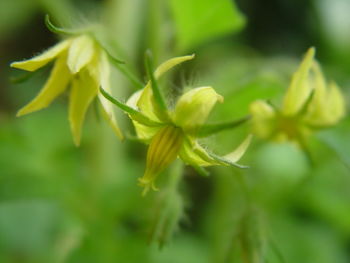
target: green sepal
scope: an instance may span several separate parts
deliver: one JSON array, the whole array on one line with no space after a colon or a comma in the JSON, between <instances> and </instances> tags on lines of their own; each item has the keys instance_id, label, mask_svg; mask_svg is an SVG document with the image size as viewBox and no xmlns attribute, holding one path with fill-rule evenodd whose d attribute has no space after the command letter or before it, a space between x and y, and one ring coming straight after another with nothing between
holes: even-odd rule
<instances>
[{"instance_id":1,"label":"green sepal","mask_svg":"<svg viewBox=\"0 0 350 263\"><path fill-rule=\"evenodd\" d=\"M104 47L102 43L95 38L95 39L103 50L104 50L108 57L113 63L114 64L125 64L125 61L119 59L114 56L109 52L107 48Z\"/></svg>"},{"instance_id":2,"label":"green sepal","mask_svg":"<svg viewBox=\"0 0 350 263\"><path fill-rule=\"evenodd\" d=\"M152 56L151 52L148 50L145 55L145 65L148 78L150 82L153 93L155 100L155 101L161 110L163 110L167 111L167 105L165 100L163 94L162 94L157 81L154 74L154 69L153 65Z\"/></svg>"},{"instance_id":3,"label":"green sepal","mask_svg":"<svg viewBox=\"0 0 350 263\"><path fill-rule=\"evenodd\" d=\"M50 18L48 14L46 14L45 17L45 24L48 29L52 32L56 34L71 35L77 35L85 33L89 31L87 28L79 30L74 30L61 28L54 25L50 20Z\"/></svg>"},{"instance_id":4,"label":"green sepal","mask_svg":"<svg viewBox=\"0 0 350 263\"><path fill-rule=\"evenodd\" d=\"M249 168L249 166L242 165L235 163L231 161L226 158L219 156L213 153L208 152L208 155L216 161L222 164L226 164L227 165L232 166L243 169Z\"/></svg>"},{"instance_id":5,"label":"green sepal","mask_svg":"<svg viewBox=\"0 0 350 263\"><path fill-rule=\"evenodd\" d=\"M203 167L196 165L191 165L198 174L202 176L207 177L210 175L209 171L208 171Z\"/></svg>"},{"instance_id":6,"label":"green sepal","mask_svg":"<svg viewBox=\"0 0 350 263\"><path fill-rule=\"evenodd\" d=\"M220 132L224 130L231 129L235 128L243 124L252 118L249 115L245 117L237 120L226 122L211 124L206 124L202 126L196 135L198 137L206 137L216 133Z\"/></svg>"},{"instance_id":7,"label":"green sepal","mask_svg":"<svg viewBox=\"0 0 350 263\"><path fill-rule=\"evenodd\" d=\"M104 90L101 88L100 87L100 91L103 96L112 103L131 116L132 119L144 125L156 127L157 126L162 126L162 124L154 121L150 119L140 112L133 108L125 104L114 98Z\"/></svg>"}]
</instances>

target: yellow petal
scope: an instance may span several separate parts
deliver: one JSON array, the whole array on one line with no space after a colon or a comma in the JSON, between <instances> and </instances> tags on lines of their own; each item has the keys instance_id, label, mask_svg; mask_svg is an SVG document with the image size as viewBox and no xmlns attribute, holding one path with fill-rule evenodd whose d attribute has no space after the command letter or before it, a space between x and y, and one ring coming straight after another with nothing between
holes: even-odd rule
<instances>
[{"instance_id":1,"label":"yellow petal","mask_svg":"<svg viewBox=\"0 0 350 263\"><path fill-rule=\"evenodd\" d=\"M345 101L343 96L339 88L336 83L332 82L328 85L327 89L322 92L320 90L316 89L313 100L311 102L307 113L304 119L306 123L316 127L323 127L333 125L339 121L345 114Z\"/></svg>"},{"instance_id":2,"label":"yellow petal","mask_svg":"<svg viewBox=\"0 0 350 263\"><path fill-rule=\"evenodd\" d=\"M310 48L307 52L297 71L294 74L292 78L291 83L284 98L283 107L283 113L288 116L294 115L302 108L309 97L312 88L309 82L309 74L313 61L315 52L315 48Z\"/></svg>"},{"instance_id":3,"label":"yellow petal","mask_svg":"<svg viewBox=\"0 0 350 263\"><path fill-rule=\"evenodd\" d=\"M192 138L186 137L186 138L181 149L179 153L180 158L187 164L195 166L205 166L218 165L218 162L211 158L205 149L201 146L200 146L198 142Z\"/></svg>"},{"instance_id":4,"label":"yellow petal","mask_svg":"<svg viewBox=\"0 0 350 263\"><path fill-rule=\"evenodd\" d=\"M314 62L313 68L314 78L315 76L314 85L314 93L312 99L309 104L307 111L304 117L304 121L311 125L318 126L326 126L334 124L340 120L345 114L345 104L343 96L340 90L334 82L331 83L327 86L321 70L318 64Z\"/></svg>"},{"instance_id":5,"label":"yellow petal","mask_svg":"<svg viewBox=\"0 0 350 263\"><path fill-rule=\"evenodd\" d=\"M170 59L164 62L156 69L154 74L157 79L160 77L165 73L177 65L189 60L192 60L195 56L194 54L192 55L177 57Z\"/></svg>"},{"instance_id":6,"label":"yellow petal","mask_svg":"<svg viewBox=\"0 0 350 263\"><path fill-rule=\"evenodd\" d=\"M18 111L17 116L21 116L30 113L44 108L50 105L51 102L60 94L65 90L71 78L69 70L65 62L65 57L59 57L55 63L49 78L46 83L44 87L36 97L28 104Z\"/></svg>"},{"instance_id":7,"label":"yellow petal","mask_svg":"<svg viewBox=\"0 0 350 263\"><path fill-rule=\"evenodd\" d=\"M156 127L152 126L152 127L140 124L139 122L132 120L138 139L139 139L146 143L150 142L150 141L161 128L162 127ZM136 92L127 100L127 105L137 110L138 110L137 103L140 97L143 90L140 90Z\"/></svg>"},{"instance_id":8,"label":"yellow petal","mask_svg":"<svg viewBox=\"0 0 350 263\"><path fill-rule=\"evenodd\" d=\"M97 81L103 89L109 93L111 93L110 80L110 68L107 56L103 51L100 56L99 66L98 70ZM120 129L115 116L114 109L114 105L109 101L101 94L98 95L98 96L108 122L111 126L116 135L121 139L123 138L123 135Z\"/></svg>"},{"instance_id":9,"label":"yellow petal","mask_svg":"<svg viewBox=\"0 0 350 263\"><path fill-rule=\"evenodd\" d=\"M141 93L141 94L138 101L137 100L137 105L138 107L142 112L144 114L152 120L159 122L160 122L160 120L164 118L164 115L157 108L156 104L154 100L153 93L150 83L149 81ZM177 65L194 58L194 55L190 55L188 56L176 57L168 60L163 63L156 69L154 74L156 79L158 79L165 73Z\"/></svg>"},{"instance_id":10,"label":"yellow petal","mask_svg":"<svg viewBox=\"0 0 350 263\"><path fill-rule=\"evenodd\" d=\"M148 83L144 89L140 92L139 98L136 104L137 104L137 108L145 115L150 119L157 122L161 122L162 114L158 112L158 108L155 103L152 89L150 84Z\"/></svg>"},{"instance_id":11,"label":"yellow petal","mask_svg":"<svg viewBox=\"0 0 350 263\"><path fill-rule=\"evenodd\" d=\"M328 119L331 124L335 123L339 121L342 117L344 117L346 112L345 107L345 100L343 94L342 94L340 89L335 82L331 82L329 85L328 100L329 105L328 106L328 111L327 111L329 115Z\"/></svg>"},{"instance_id":12,"label":"yellow petal","mask_svg":"<svg viewBox=\"0 0 350 263\"><path fill-rule=\"evenodd\" d=\"M92 60L93 56L95 52L94 46L94 42L90 37L86 35L81 35L83 36L76 37L72 42L69 48L68 54L68 58L67 63L69 68L73 75L77 73Z\"/></svg>"},{"instance_id":13,"label":"yellow petal","mask_svg":"<svg viewBox=\"0 0 350 263\"><path fill-rule=\"evenodd\" d=\"M275 128L276 123L276 113L274 109L267 103L265 101L259 100L252 103L251 103L249 108L252 118L251 120L253 133L262 138L269 138L272 134Z\"/></svg>"},{"instance_id":14,"label":"yellow petal","mask_svg":"<svg viewBox=\"0 0 350 263\"><path fill-rule=\"evenodd\" d=\"M251 136L248 136L241 144L236 150L222 157L214 154L206 150L201 146L200 146L196 140L190 137L186 137L183 146L180 151L179 155L182 160L187 164L195 166L205 166L203 167L210 166L220 165L229 166L233 166L241 168L246 168L246 167L235 163L242 157L249 145L251 140Z\"/></svg>"},{"instance_id":15,"label":"yellow petal","mask_svg":"<svg viewBox=\"0 0 350 263\"><path fill-rule=\"evenodd\" d=\"M164 170L169 164L175 160L182 146L183 140L183 134L181 129L171 126L166 126L157 133L152 140L147 153L147 160L146 169L145 173L143 177L139 179L140 184L144 187L144 195L150 189L156 189L154 183L156 178L158 174Z\"/></svg>"},{"instance_id":16,"label":"yellow petal","mask_svg":"<svg viewBox=\"0 0 350 263\"><path fill-rule=\"evenodd\" d=\"M175 124L181 127L186 131L194 131L198 129L206 120L209 114L214 106L217 102L223 102L223 97L217 93L212 87L199 87L191 90L182 95L179 99L176 104L175 109L173 116L173 120Z\"/></svg>"},{"instance_id":17,"label":"yellow petal","mask_svg":"<svg viewBox=\"0 0 350 263\"><path fill-rule=\"evenodd\" d=\"M40 55L34 57L30 59L18 62L13 62L10 66L14 68L22 69L28 71L34 71L44 66L49 62L58 56L64 51L66 50L71 42L71 40L69 39L59 43L53 47L44 52Z\"/></svg>"},{"instance_id":18,"label":"yellow petal","mask_svg":"<svg viewBox=\"0 0 350 263\"><path fill-rule=\"evenodd\" d=\"M248 135L246 139L232 152L224 156L224 158L234 163L238 162L244 154L249 146L251 142L252 138L252 135Z\"/></svg>"},{"instance_id":19,"label":"yellow petal","mask_svg":"<svg viewBox=\"0 0 350 263\"><path fill-rule=\"evenodd\" d=\"M87 111L88 107L97 94L98 90L98 85L95 81L90 75L87 70L84 70L78 74L73 78L70 96L69 111L69 119L74 141L77 146L80 144L81 132L82 125L84 120L86 111Z\"/></svg>"}]
</instances>

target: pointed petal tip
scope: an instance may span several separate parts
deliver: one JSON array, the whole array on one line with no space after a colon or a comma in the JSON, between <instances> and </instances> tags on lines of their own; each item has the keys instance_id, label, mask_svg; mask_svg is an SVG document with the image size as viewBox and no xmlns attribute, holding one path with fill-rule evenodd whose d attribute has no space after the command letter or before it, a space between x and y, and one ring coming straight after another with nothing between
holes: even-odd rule
<instances>
[{"instance_id":1,"label":"pointed petal tip","mask_svg":"<svg viewBox=\"0 0 350 263\"><path fill-rule=\"evenodd\" d=\"M304 60L313 59L314 59L316 52L315 46L314 48L313 46L309 48L304 55Z\"/></svg>"},{"instance_id":2,"label":"pointed petal tip","mask_svg":"<svg viewBox=\"0 0 350 263\"><path fill-rule=\"evenodd\" d=\"M17 68L17 64L20 62L16 61L9 64L11 65L8 65L12 68Z\"/></svg>"},{"instance_id":3,"label":"pointed petal tip","mask_svg":"<svg viewBox=\"0 0 350 263\"><path fill-rule=\"evenodd\" d=\"M26 114L25 111L24 113L22 109L21 109L17 111L16 116L16 117L20 117Z\"/></svg>"},{"instance_id":4,"label":"pointed petal tip","mask_svg":"<svg viewBox=\"0 0 350 263\"><path fill-rule=\"evenodd\" d=\"M219 103L223 103L224 101L224 97L222 95L218 94L217 95L217 100Z\"/></svg>"},{"instance_id":5,"label":"pointed petal tip","mask_svg":"<svg viewBox=\"0 0 350 263\"><path fill-rule=\"evenodd\" d=\"M36 70L36 68L34 68L28 67L28 63L26 59L25 61L16 61L11 63L9 67L19 69L27 71L32 72Z\"/></svg>"},{"instance_id":6,"label":"pointed petal tip","mask_svg":"<svg viewBox=\"0 0 350 263\"><path fill-rule=\"evenodd\" d=\"M148 180L144 178L146 177L142 177L138 179L139 185L139 186L143 187L142 196L143 197L145 197L150 190L156 191L160 191L159 190L156 186L154 182L155 181Z\"/></svg>"},{"instance_id":7,"label":"pointed petal tip","mask_svg":"<svg viewBox=\"0 0 350 263\"><path fill-rule=\"evenodd\" d=\"M73 142L76 147L79 147L81 142L81 137L80 133L78 133L75 129L74 131L72 127L72 129L71 133L72 131Z\"/></svg>"},{"instance_id":8,"label":"pointed petal tip","mask_svg":"<svg viewBox=\"0 0 350 263\"><path fill-rule=\"evenodd\" d=\"M225 158L236 164L242 157L246 152L251 143L253 136L252 134L249 134L244 140L234 151L230 153L223 157ZM239 164L239 167L242 168L248 168L248 166L242 165Z\"/></svg>"},{"instance_id":9,"label":"pointed petal tip","mask_svg":"<svg viewBox=\"0 0 350 263\"><path fill-rule=\"evenodd\" d=\"M31 107L31 103L30 103L26 105L17 111L19 112L16 113L16 117L20 117L37 111L42 109L44 108L35 108Z\"/></svg>"},{"instance_id":10,"label":"pointed petal tip","mask_svg":"<svg viewBox=\"0 0 350 263\"><path fill-rule=\"evenodd\" d=\"M74 143L75 146L78 147L80 146L80 139L73 139Z\"/></svg>"},{"instance_id":11,"label":"pointed petal tip","mask_svg":"<svg viewBox=\"0 0 350 263\"><path fill-rule=\"evenodd\" d=\"M308 52L315 54L316 50L317 49L313 46L312 46L308 49L307 53Z\"/></svg>"}]
</instances>

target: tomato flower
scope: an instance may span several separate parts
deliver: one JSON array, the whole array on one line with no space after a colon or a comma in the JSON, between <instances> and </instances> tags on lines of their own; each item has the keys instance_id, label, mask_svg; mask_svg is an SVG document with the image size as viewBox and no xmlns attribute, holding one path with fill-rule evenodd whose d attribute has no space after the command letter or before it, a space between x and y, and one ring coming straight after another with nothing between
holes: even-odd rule
<instances>
[{"instance_id":1,"label":"tomato flower","mask_svg":"<svg viewBox=\"0 0 350 263\"><path fill-rule=\"evenodd\" d=\"M315 52L315 48L310 48L307 52L299 67L293 76L289 87L283 101L281 109L274 108L266 102L261 100L253 102L250 107L250 111L252 115L253 132L261 138L279 141L291 140L303 148L305 138L315 131L335 125L345 114L345 105L344 98L339 88L334 82L326 83L320 67L314 58Z\"/></svg>"},{"instance_id":2,"label":"tomato flower","mask_svg":"<svg viewBox=\"0 0 350 263\"><path fill-rule=\"evenodd\" d=\"M155 89L156 81L161 76L170 69L183 62L193 59L194 55L173 58L160 65L154 72L154 80L149 81L144 89L140 90L132 95L125 106L117 101L114 102L128 113L133 122L138 139L149 144L147 155L146 169L143 177L139 179L140 184L144 187L144 194L150 189L156 190L155 181L156 177L171 163L178 157L186 163L195 167L203 167L217 165L230 165L242 168L246 167L236 163L246 151L251 139L250 135L235 151L222 157L218 156L201 146L198 140L198 133L202 129L209 114L217 102L223 102L223 97L217 93L211 86L195 88L184 93L177 101L174 107L170 108L166 102L160 100L159 94L159 90Z\"/></svg>"},{"instance_id":3,"label":"tomato flower","mask_svg":"<svg viewBox=\"0 0 350 263\"><path fill-rule=\"evenodd\" d=\"M93 99L97 97L100 101L104 112L115 133L122 139L122 134L117 124L113 111L112 104L99 93L99 86L106 90L110 90L110 80L109 82L110 68L108 58L106 53L94 39L89 34L81 34L62 41L53 47L41 54L30 59L18 62L12 62L11 67L29 71L35 71L54 60L54 65L50 75L46 83L37 96L17 113L17 117L40 110L49 106L54 99L70 87L69 100L69 121L74 141L76 145L80 145L81 131L86 112Z\"/></svg>"}]
</instances>

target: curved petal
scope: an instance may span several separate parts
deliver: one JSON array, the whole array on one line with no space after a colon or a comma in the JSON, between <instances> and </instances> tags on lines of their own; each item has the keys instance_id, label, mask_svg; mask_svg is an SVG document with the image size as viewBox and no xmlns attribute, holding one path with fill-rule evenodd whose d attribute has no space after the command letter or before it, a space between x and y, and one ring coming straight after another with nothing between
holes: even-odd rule
<instances>
[{"instance_id":1,"label":"curved petal","mask_svg":"<svg viewBox=\"0 0 350 263\"><path fill-rule=\"evenodd\" d=\"M200 146L198 142L192 138L186 137L186 138L180 151L179 154L180 157L186 164L196 166L207 166L218 165L218 164L214 159L210 157L206 150L201 146Z\"/></svg>"},{"instance_id":2,"label":"curved petal","mask_svg":"<svg viewBox=\"0 0 350 263\"><path fill-rule=\"evenodd\" d=\"M193 53L192 55L177 57L170 59L164 62L156 69L154 74L157 79L163 75L165 73L177 65L189 60L192 60L195 56Z\"/></svg>"},{"instance_id":3,"label":"curved petal","mask_svg":"<svg viewBox=\"0 0 350 263\"><path fill-rule=\"evenodd\" d=\"M228 160L233 163L235 163L239 161L246 151L250 144L252 139L252 135L248 135L246 139L233 151L230 153L224 156L224 159Z\"/></svg>"},{"instance_id":4,"label":"curved petal","mask_svg":"<svg viewBox=\"0 0 350 263\"><path fill-rule=\"evenodd\" d=\"M182 95L179 99L176 104L175 109L173 116L173 120L175 124L181 127L186 131L195 132L206 120L209 114L214 106L217 102L223 102L223 97L217 93L212 87L199 87L191 90Z\"/></svg>"},{"instance_id":5,"label":"curved petal","mask_svg":"<svg viewBox=\"0 0 350 263\"><path fill-rule=\"evenodd\" d=\"M97 79L97 83L105 90L110 93L111 92L110 81L110 68L109 64L108 59L105 53L101 51L100 59L99 64ZM123 138L123 135L120 129L115 116L114 109L114 105L109 101L101 94L99 92L98 97L100 101L107 120L116 135L121 139Z\"/></svg>"},{"instance_id":6,"label":"curved petal","mask_svg":"<svg viewBox=\"0 0 350 263\"><path fill-rule=\"evenodd\" d=\"M309 73L313 63L315 52L315 48L310 48L307 52L297 71L293 75L290 85L284 98L283 107L283 113L288 116L294 115L300 111L309 97L312 89L309 82Z\"/></svg>"},{"instance_id":7,"label":"curved petal","mask_svg":"<svg viewBox=\"0 0 350 263\"><path fill-rule=\"evenodd\" d=\"M143 89L138 101L137 100L137 105L141 112L154 121L160 122L162 120L166 120L166 116L159 110L154 100L153 93L150 82L148 82L144 89ZM156 69L154 74L156 79L158 79L165 73L177 65L194 58L194 55L190 55L188 56L176 57L168 60L164 62Z\"/></svg>"},{"instance_id":8,"label":"curved petal","mask_svg":"<svg viewBox=\"0 0 350 263\"><path fill-rule=\"evenodd\" d=\"M310 103L308 110L304 119L306 123L312 126L319 127L323 127L335 124L345 115L345 103L344 98L339 88L336 83L332 82L328 85L327 89L323 90L316 88L315 93L311 102Z\"/></svg>"},{"instance_id":9,"label":"curved petal","mask_svg":"<svg viewBox=\"0 0 350 263\"><path fill-rule=\"evenodd\" d=\"M252 121L252 129L254 133L255 134L262 138L268 138L272 134L275 127L276 113L274 109L267 103L265 101L259 100L250 104L250 112L252 116L251 123Z\"/></svg>"},{"instance_id":10,"label":"curved petal","mask_svg":"<svg viewBox=\"0 0 350 263\"><path fill-rule=\"evenodd\" d=\"M94 43L94 42L90 37L86 35L82 35L73 39L68 51L68 57L67 64L72 74L76 74L93 59L93 56L95 52Z\"/></svg>"},{"instance_id":11,"label":"curved petal","mask_svg":"<svg viewBox=\"0 0 350 263\"><path fill-rule=\"evenodd\" d=\"M32 112L40 110L50 105L53 100L65 90L71 78L69 70L65 62L65 57L60 57L56 61L49 78L43 88L35 98L28 104L18 111L17 116L21 116Z\"/></svg>"},{"instance_id":12,"label":"curved petal","mask_svg":"<svg viewBox=\"0 0 350 263\"><path fill-rule=\"evenodd\" d=\"M251 140L251 136L248 136L235 151L232 152L223 157L217 155L210 152L206 150L201 146L199 144L195 139L188 137L187 136L185 140L181 149L179 153L180 158L186 163L190 165L197 166L212 166L216 165L233 166L240 168L246 168L246 166L243 166L236 163L243 155L248 147Z\"/></svg>"},{"instance_id":13,"label":"curved petal","mask_svg":"<svg viewBox=\"0 0 350 263\"><path fill-rule=\"evenodd\" d=\"M327 106L328 110L327 112L329 117L328 118L329 123L334 123L338 122L341 118L345 116L346 111L345 106L345 100L343 95L340 89L335 82L331 82L329 85L328 100L329 105Z\"/></svg>"},{"instance_id":14,"label":"curved petal","mask_svg":"<svg viewBox=\"0 0 350 263\"><path fill-rule=\"evenodd\" d=\"M136 103L137 108L145 115L150 119L156 122L161 122L162 114L160 113L158 108L154 100L153 92L150 83L148 83L144 89L140 91L139 97Z\"/></svg>"},{"instance_id":15,"label":"curved petal","mask_svg":"<svg viewBox=\"0 0 350 263\"><path fill-rule=\"evenodd\" d=\"M81 130L85 116L87 110L92 101L96 97L98 90L98 85L94 79L91 76L87 70L84 70L73 78L71 90L70 94L69 113L69 119L74 141L77 146L80 144Z\"/></svg>"},{"instance_id":16,"label":"curved petal","mask_svg":"<svg viewBox=\"0 0 350 263\"><path fill-rule=\"evenodd\" d=\"M143 177L139 179L141 186L145 187L144 194L151 188L156 189L154 183L156 178L158 174L164 170L169 164L175 160L181 148L183 141L183 134L180 128L170 126L166 126L157 133L152 140L147 153L147 160L146 169L145 173Z\"/></svg>"},{"instance_id":17,"label":"curved petal","mask_svg":"<svg viewBox=\"0 0 350 263\"><path fill-rule=\"evenodd\" d=\"M132 120L133 124L135 128L136 134L138 138L146 143L150 142L150 141L161 128L161 126L157 127L153 126L148 126L141 124L138 122L134 120ZM136 92L127 100L127 105L137 110L138 110L137 103L143 91L144 90L140 90Z\"/></svg>"},{"instance_id":18,"label":"curved petal","mask_svg":"<svg viewBox=\"0 0 350 263\"><path fill-rule=\"evenodd\" d=\"M57 44L51 48L39 55L27 60L16 62L11 63L11 67L28 71L34 71L44 66L52 60L58 56L64 51L67 49L71 42L71 39L68 39Z\"/></svg>"}]
</instances>

